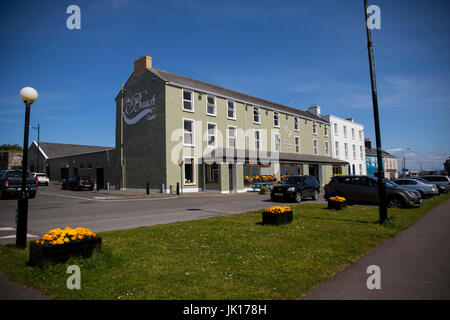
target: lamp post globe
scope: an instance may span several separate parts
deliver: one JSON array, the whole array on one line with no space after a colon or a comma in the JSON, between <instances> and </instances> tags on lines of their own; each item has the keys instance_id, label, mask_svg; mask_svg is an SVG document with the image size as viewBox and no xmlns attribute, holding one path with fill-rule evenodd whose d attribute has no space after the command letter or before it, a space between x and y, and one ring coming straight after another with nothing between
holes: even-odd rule
<instances>
[{"instance_id":1,"label":"lamp post globe","mask_svg":"<svg viewBox=\"0 0 450 320\"><path fill-rule=\"evenodd\" d=\"M38 93L34 88L30 87L25 87L21 89L19 95L23 102L30 102L32 103L36 101L38 97Z\"/></svg>"},{"instance_id":2,"label":"lamp post globe","mask_svg":"<svg viewBox=\"0 0 450 320\"><path fill-rule=\"evenodd\" d=\"M29 197L27 189L27 176L28 146L30 114L31 104L37 100L38 94L34 88L29 87L25 87L20 90L19 95L25 105L25 116L24 139L23 147L22 170L22 174L21 191L18 200L17 217L16 240L16 247L24 249L26 247L27 235L28 207L28 199Z\"/></svg>"}]
</instances>

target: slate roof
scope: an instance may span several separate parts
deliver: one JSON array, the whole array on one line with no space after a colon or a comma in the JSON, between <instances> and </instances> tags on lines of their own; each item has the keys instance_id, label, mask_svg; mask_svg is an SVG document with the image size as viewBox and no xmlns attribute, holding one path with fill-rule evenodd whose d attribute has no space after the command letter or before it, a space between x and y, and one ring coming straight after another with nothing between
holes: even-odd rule
<instances>
[{"instance_id":1,"label":"slate roof","mask_svg":"<svg viewBox=\"0 0 450 320\"><path fill-rule=\"evenodd\" d=\"M368 148L366 147L365 149L366 155L371 156L377 156L377 150L374 148ZM396 157L387 152L383 150L382 151L382 157L395 158L397 158Z\"/></svg>"},{"instance_id":2,"label":"slate roof","mask_svg":"<svg viewBox=\"0 0 450 320\"><path fill-rule=\"evenodd\" d=\"M300 117L328 124L326 120L319 117L308 112L259 98L239 92L194 79L183 76L155 68L146 69L169 84L181 87L193 89L202 92L211 93L218 96L227 97L239 101L248 103L250 105L260 106L260 107L296 115Z\"/></svg>"},{"instance_id":3,"label":"slate roof","mask_svg":"<svg viewBox=\"0 0 450 320\"><path fill-rule=\"evenodd\" d=\"M91 153L109 150L113 150L116 149L112 147L96 146L80 145L70 144L66 144L43 142L39 142L39 146L49 159L82 154Z\"/></svg>"}]
</instances>

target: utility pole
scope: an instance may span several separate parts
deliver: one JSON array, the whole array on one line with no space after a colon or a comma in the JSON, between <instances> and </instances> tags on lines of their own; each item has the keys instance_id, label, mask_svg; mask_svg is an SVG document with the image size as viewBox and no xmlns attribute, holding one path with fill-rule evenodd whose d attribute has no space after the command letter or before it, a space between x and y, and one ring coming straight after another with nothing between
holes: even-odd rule
<instances>
[{"instance_id":1,"label":"utility pole","mask_svg":"<svg viewBox=\"0 0 450 320\"><path fill-rule=\"evenodd\" d=\"M37 129L38 133L37 149L36 156L36 172L40 172L39 169L39 156L40 148L39 150L40 134L40 125L39 122L37 127L30 126L30 128L35 129Z\"/></svg>"},{"instance_id":2,"label":"utility pole","mask_svg":"<svg viewBox=\"0 0 450 320\"><path fill-rule=\"evenodd\" d=\"M364 6L365 20L364 22L366 30L367 39L371 82L372 96L374 119L376 139L377 156L378 166L378 182L379 204L379 213L380 223L382 224L388 219L387 215L386 188L384 175L384 171L382 159L381 137L380 130L380 125L378 108L378 104L376 82L374 62L373 53L373 48L370 28L367 23L368 21L368 5L367 0L364 0Z\"/></svg>"}]
</instances>

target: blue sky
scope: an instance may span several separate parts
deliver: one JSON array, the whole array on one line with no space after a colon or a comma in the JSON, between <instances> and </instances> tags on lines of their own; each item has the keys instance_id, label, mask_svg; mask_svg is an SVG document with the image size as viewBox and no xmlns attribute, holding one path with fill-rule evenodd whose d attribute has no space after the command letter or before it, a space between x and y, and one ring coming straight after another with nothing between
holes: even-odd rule
<instances>
[{"instance_id":1,"label":"blue sky","mask_svg":"<svg viewBox=\"0 0 450 320\"><path fill-rule=\"evenodd\" d=\"M155 67L305 110L312 104L321 105L322 113L353 118L365 126L366 137L375 139L362 0L334 1L143 1L122 0L104 1L18 1L0 1L0 143L23 144L24 107L17 94L23 86L32 86L38 90L40 99L32 106L31 125L41 125L41 141L110 146L115 145L115 96L132 71L134 60L144 55L151 55ZM381 30L372 31L380 111L383 148L399 156L406 147L407 167L418 168L440 168L450 153L450 103L449 18L450 1L392 1L368 1L381 7ZM81 9L81 30L66 29L67 7L76 3ZM31 129L30 140L37 140L37 132Z\"/></svg>"}]
</instances>

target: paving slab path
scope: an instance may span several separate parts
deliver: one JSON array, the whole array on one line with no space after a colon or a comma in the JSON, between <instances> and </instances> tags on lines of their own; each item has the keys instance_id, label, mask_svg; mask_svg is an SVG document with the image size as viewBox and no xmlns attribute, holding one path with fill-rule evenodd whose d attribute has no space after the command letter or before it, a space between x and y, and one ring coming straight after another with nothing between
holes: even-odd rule
<instances>
[{"instance_id":1,"label":"paving slab path","mask_svg":"<svg viewBox=\"0 0 450 320\"><path fill-rule=\"evenodd\" d=\"M450 199L431 210L407 229L401 232L395 237L383 243L351 265L336 274L332 279L317 286L308 292L302 299L316 300L329 299L343 300L352 299L360 299L364 300L377 299L383 300L390 299L418 299L433 300L450 299ZM372 265L379 266L380 270L381 289L375 289L369 290L367 286L367 280L373 273L367 273L367 268Z\"/></svg>"}]
</instances>

